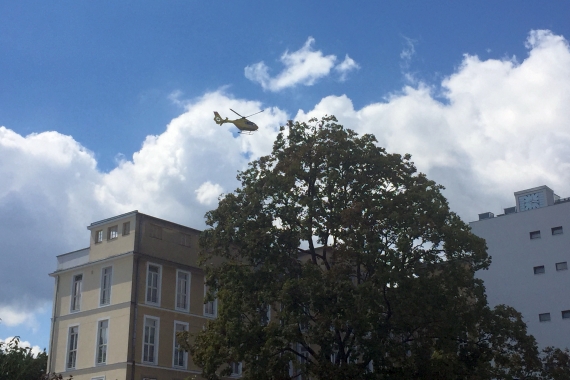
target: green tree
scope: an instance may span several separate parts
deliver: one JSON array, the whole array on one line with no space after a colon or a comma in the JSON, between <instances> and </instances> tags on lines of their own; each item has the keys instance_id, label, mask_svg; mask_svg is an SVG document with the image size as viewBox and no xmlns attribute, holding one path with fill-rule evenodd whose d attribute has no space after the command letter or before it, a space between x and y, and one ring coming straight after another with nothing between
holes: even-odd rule
<instances>
[{"instance_id":1,"label":"green tree","mask_svg":"<svg viewBox=\"0 0 570 380\"><path fill-rule=\"evenodd\" d=\"M474 277L475 271L485 269L490 262L484 241L471 233L470 228L451 211L439 185L417 172L408 155L388 154L371 135L360 135L338 124L333 115L306 123L290 122L287 128L282 127L271 154L251 162L249 168L238 175L242 186L219 201L218 208L206 214L208 228L201 237L210 298L219 298L218 318L208 322L206 330L193 336L186 333L178 338L209 380L230 374L231 363L243 363L243 379L413 379L505 379L534 376L540 365L534 338L528 335L519 313L508 307L488 308L483 283ZM224 258L223 263L213 264L215 255Z\"/></svg>"},{"instance_id":2,"label":"green tree","mask_svg":"<svg viewBox=\"0 0 570 380\"><path fill-rule=\"evenodd\" d=\"M45 375L45 371L47 366L47 355L45 351L41 352L34 356L30 347L24 347L20 346L20 341L19 337L15 337L7 342L0 342L0 379L4 380L38 380Z\"/></svg>"},{"instance_id":3,"label":"green tree","mask_svg":"<svg viewBox=\"0 0 570 380\"><path fill-rule=\"evenodd\" d=\"M566 380L570 379L570 352L567 348L563 350L559 348L551 347L547 347L542 351L543 379L554 380Z\"/></svg>"}]
</instances>

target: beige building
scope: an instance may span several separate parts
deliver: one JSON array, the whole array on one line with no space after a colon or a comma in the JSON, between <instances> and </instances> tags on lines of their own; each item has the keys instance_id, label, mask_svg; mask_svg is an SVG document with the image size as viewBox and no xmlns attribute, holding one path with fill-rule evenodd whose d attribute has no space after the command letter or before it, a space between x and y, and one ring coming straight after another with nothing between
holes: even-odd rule
<instances>
[{"instance_id":1,"label":"beige building","mask_svg":"<svg viewBox=\"0 0 570 380\"><path fill-rule=\"evenodd\" d=\"M208 319L215 318L217 311L216 301L204 304L205 287L203 270L198 266L198 236L200 231L134 211L93 223L87 227L90 233L90 243L88 248L57 256L57 269L49 275L55 279L53 311L49 353L48 370L81 380L179 380L195 375L199 379L201 371L192 361L188 354L178 349L174 334L181 330L200 331ZM239 377L240 366L235 367L235 376Z\"/></svg>"}]
</instances>

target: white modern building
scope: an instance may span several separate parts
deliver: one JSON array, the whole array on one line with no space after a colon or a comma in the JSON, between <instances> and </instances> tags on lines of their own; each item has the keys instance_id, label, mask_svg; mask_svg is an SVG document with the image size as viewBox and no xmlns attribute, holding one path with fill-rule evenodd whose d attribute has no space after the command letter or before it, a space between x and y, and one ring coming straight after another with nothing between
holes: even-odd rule
<instances>
[{"instance_id":1,"label":"white modern building","mask_svg":"<svg viewBox=\"0 0 570 380\"><path fill-rule=\"evenodd\" d=\"M520 191L514 193L516 206L504 209L504 213L496 216L490 212L479 214L479 220L470 223L473 233L487 240L488 252L492 258L492 262L488 270L478 272L477 276L484 280L490 306L505 304L513 307L521 312L528 327L528 332L536 338L540 349L546 346L570 347L570 272L567 265L570 260L570 198L561 199L547 185Z\"/></svg>"}]
</instances>

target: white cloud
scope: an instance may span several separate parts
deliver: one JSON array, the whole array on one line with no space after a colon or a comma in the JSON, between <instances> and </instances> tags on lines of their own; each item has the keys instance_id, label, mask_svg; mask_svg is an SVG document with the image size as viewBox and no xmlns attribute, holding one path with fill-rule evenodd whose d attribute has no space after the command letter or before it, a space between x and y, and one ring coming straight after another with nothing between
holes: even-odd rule
<instances>
[{"instance_id":1,"label":"white cloud","mask_svg":"<svg viewBox=\"0 0 570 380\"><path fill-rule=\"evenodd\" d=\"M335 70L340 74L340 78L338 78L342 81L346 80L347 75L349 72L360 68L360 66L351 58L350 58L347 53L344 60L340 64L335 67Z\"/></svg>"},{"instance_id":2,"label":"white cloud","mask_svg":"<svg viewBox=\"0 0 570 380\"><path fill-rule=\"evenodd\" d=\"M262 109L260 102L234 99L220 92L214 92L186 105L187 111L171 121L164 132L156 136L148 136L139 151L129 158L119 156L117 167L109 173L98 172L95 156L70 137L56 132L48 132L22 136L7 128L0 127L0 233L2 261L0 268L0 316L5 326L30 325L42 309L37 306L51 300L54 282L48 275L56 266L56 255L89 246L89 238L85 227L94 221L137 209L142 212L197 228L204 228L204 215L212 206L205 187L197 192L202 195L198 200L195 192L208 181L221 189L237 188L236 171L245 169L250 158L256 158L270 150L279 126L287 120L286 113L276 108L269 108L254 118L260 129L251 136L236 135L237 130L232 124L216 125L213 120L213 111L235 109L248 114Z\"/></svg>"},{"instance_id":3,"label":"white cloud","mask_svg":"<svg viewBox=\"0 0 570 380\"><path fill-rule=\"evenodd\" d=\"M313 37L309 37L302 48L294 52L290 53L287 51L281 56L280 61L286 66L281 73L274 77L269 76L269 67L262 61L246 67L244 71L246 78L258 83L266 90L276 92L286 88L295 86L299 84L307 86L311 86L319 79L328 75L333 68L340 73L340 80L346 79L346 73L359 67L347 54L345 60L340 64L335 67L335 63L338 58L334 55L329 55L325 56L321 51L315 51L312 46L315 41Z\"/></svg>"},{"instance_id":4,"label":"white cloud","mask_svg":"<svg viewBox=\"0 0 570 380\"><path fill-rule=\"evenodd\" d=\"M4 326L10 327L17 326L23 326L33 332L37 332L41 324L36 318L36 314L41 314L46 312L46 310L51 309L51 302L47 300L38 303L32 306L29 301L30 296L26 294L21 297L29 300L20 303L22 304L4 305L0 305L0 323Z\"/></svg>"},{"instance_id":5,"label":"white cloud","mask_svg":"<svg viewBox=\"0 0 570 380\"><path fill-rule=\"evenodd\" d=\"M213 205L217 200L223 191L223 188L218 184L214 184L210 181L206 181L195 191L196 195L196 198L200 204L205 205Z\"/></svg>"},{"instance_id":6,"label":"white cloud","mask_svg":"<svg viewBox=\"0 0 570 380\"><path fill-rule=\"evenodd\" d=\"M567 41L547 31L534 31L528 39L529 56L519 64L510 59L481 61L478 57L466 55L460 68L442 82L442 94L436 94L433 88L421 84L416 87L407 87L399 94L393 95L383 103L375 103L356 111L347 96L325 98L309 112L299 112L297 118L305 118L327 114L335 114L343 124L361 133L374 133L382 146L392 152L411 153L419 169L447 187L446 194L453 209L467 220L475 220L477 214L485 211L502 212L502 208L514 205L513 192L545 184L552 187L560 196L570 196L570 106L570 51Z\"/></svg>"},{"instance_id":7,"label":"white cloud","mask_svg":"<svg viewBox=\"0 0 570 380\"><path fill-rule=\"evenodd\" d=\"M413 72L410 71L411 62L416 52L415 47L417 41L407 37L403 36L404 42L405 40L405 45L400 54L401 61L400 66L401 71L407 83L412 84L418 84L418 81L415 76Z\"/></svg>"},{"instance_id":8,"label":"white cloud","mask_svg":"<svg viewBox=\"0 0 570 380\"><path fill-rule=\"evenodd\" d=\"M203 216L222 189L229 192L237 187L236 172L246 167L248 161L269 153L279 125L284 125L288 116L276 107L254 117L260 129L251 136L236 135L236 129L232 124L215 125L212 111L219 111L223 117L230 107L245 115L265 108L257 101L235 99L218 90L185 104L185 112L171 121L162 134L147 137L140 150L132 156L119 159L117 167L109 173L99 173L94 155L68 136L53 131L23 136L0 126L0 238L3 262L0 268L0 318L12 325L34 325L35 313L52 298L53 283L46 273L55 269L55 255L88 246L88 236L85 226L94 221L136 209L142 212L200 229L204 227ZM442 82L441 91L422 84L406 88L383 101L355 110L348 96L331 96L323 99L309 112L298 111L297 119L334 113L343 125L362 133L374 133L382 145L391 152L411 153L419 169L447 187L445 193L454 209L466 220L474 220L479 212L490 211L497 212L514 204L512 192L545 184L551 186L560 196L570 196L570 106L570 50L566 40L547 31L531 32L527 42L530 55L520 63L507 59L482 60L474 56L465 55L462 65Z\"/></svg>"},{"instance_id":9,"label":"white cloud","mask_svg":"<svg viewBox=\"0 0 570 380\"><path fill-rule=\"evenodd\" d=\"M178 106L182 107L186 106L186 102L184 102L181 98L183 94L184 93L180 90L175 90L168 95L168 99L174 104Z\"/></svg>"},{"instance_id":10,"label":"white cloud","mask_svg":"<svg viewBox=\"0 0 570 380\"><path fill-rule=\"evenodd\" d=\"M402 63L405 67L409 67L410 62L413 57L415 54L415 47L416 41L412 39L407 37L403 37L405 41L405 46L401 52L400 55L401 60L402 58Z\"/></svg>"}]
</instances>

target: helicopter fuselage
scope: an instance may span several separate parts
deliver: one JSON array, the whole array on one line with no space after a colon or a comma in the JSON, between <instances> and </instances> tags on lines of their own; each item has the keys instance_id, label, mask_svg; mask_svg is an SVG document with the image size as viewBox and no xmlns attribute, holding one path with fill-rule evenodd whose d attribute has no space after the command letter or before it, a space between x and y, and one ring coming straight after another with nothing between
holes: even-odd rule
<instances>
[{"instance_id":1,"label":"helicopter fuselage","mask_svg":"<svg viewBox=\"0 0 570 380\"><path fill-rule=\"evenodd\" d=\"M231 123L235 125L240 131L245 131L252 132L258 130L258 126L254 123L243 117L239 119L231 120L227 118L223 119L221 117L217 112L214 112L215 115L214 120L219 126L225 123Z\"/></svg>"}]
</instances>

